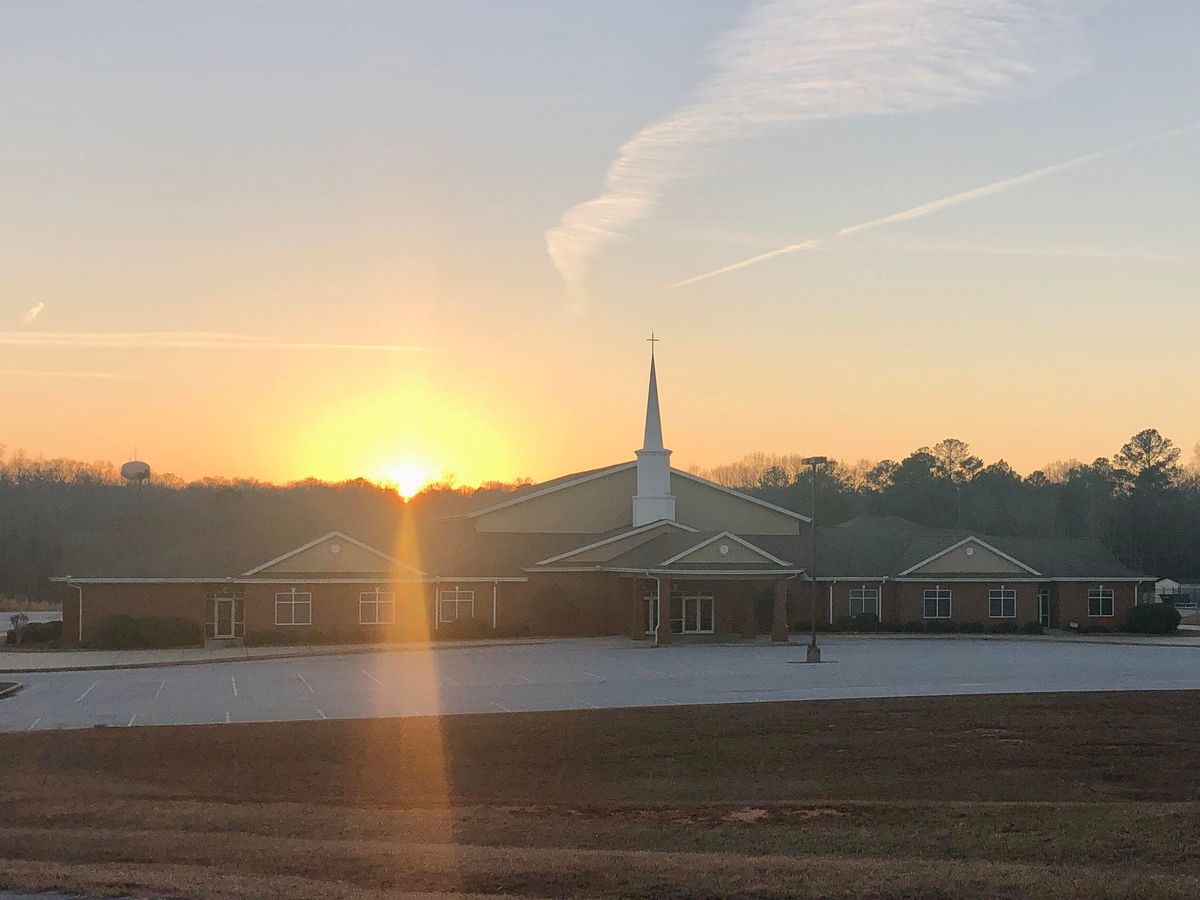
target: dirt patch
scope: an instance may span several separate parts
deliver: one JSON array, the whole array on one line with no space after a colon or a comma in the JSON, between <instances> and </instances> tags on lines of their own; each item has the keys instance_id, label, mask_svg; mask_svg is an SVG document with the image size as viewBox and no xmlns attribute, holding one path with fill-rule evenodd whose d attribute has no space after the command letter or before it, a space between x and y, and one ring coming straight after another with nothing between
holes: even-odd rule
<instances>
[{"instance_id":1,"label":"dirt patch","mask_svg":"<svg viewBox=\"0 0 1200 900\"><path fill-rule=\"evenodd\" d=\"M1189 711L1194 694L1165 693L908 699L524 714L520 715L0 734L7 776L0 784L0 887L199 897L382 897L396 894L517 896L993 898L1030 897L1200 897L1200 851L1188 837L1200 829L1200 780L1190 764L1200 730Z\"/></svg>"}]
</instances>

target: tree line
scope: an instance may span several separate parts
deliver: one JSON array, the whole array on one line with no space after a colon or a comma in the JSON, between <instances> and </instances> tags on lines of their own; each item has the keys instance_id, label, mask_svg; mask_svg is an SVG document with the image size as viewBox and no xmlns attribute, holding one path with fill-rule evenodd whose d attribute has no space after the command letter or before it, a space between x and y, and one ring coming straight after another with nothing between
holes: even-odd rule
<instances>
[{"instance_id":1,"label":"tree line","mask_svg":"<svg viewBox=\"0 0 1200 900\"><path fill-rule=\"evenodd\" d=\"M1186 466L1181 449L1152 427L1136 433L1110 457L1100 457L1089 463L1072 460L1057 462L1022 477L1003 459L987 464L963 441L949 437L931 446L920 447L900 460L833 461L817 469L818 522L834 524L862 515L895 515L934 527L958 527L997 535L1099 539L1130 567L1155 575L1200 576L1200 444ZM783 506L808 514L811 501L812 471L801 463L802 456L754 453L740 461L695 473Z\"/></svg>"},{"instance_id":2,"label":"tree line","mask_svg":"<svg viewBox=\"0 0 1200 900\"><path fill-rule=\"evenodd\" d=\"M895 515L933 527L956 527L1003 536L1098 538L1123 562L1143 572L1167 576L1200 576L1200 448L1186 466L1180 448L1153 428L1137 433L1111 456L1084 463L1069 459L1022 477L1003 459L986 464L962 441L950 437L898 460L833 461L817 470L818 522L833 525L861 515ZM501 501L532 484L528 479L462 487L449 478L427 487L406 503L390 487L359 479L333 483L310 479L280 485L251 479L205 478L190 482L160 474L141 487L124 484L113 464L37 458L19 451L6 453L0 444L0 596L54 599L64 593L47 578L62 571L72 547L113 548L113 555L171 536L197 540L232 529L278 529L281 522L309 538L335 527L353 529L355 522L389 523L406 514L419 524ZM695 473L802 513L809 513L812 474L798 456L756 453L732 464Z\"/></svg>"}]
</instances>

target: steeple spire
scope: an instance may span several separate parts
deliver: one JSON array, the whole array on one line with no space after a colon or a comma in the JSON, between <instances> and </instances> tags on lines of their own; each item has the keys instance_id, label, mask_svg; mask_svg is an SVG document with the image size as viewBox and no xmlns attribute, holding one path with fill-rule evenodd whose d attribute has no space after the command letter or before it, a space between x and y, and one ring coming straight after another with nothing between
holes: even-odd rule
<instances>
[{"instance_id":1,"label":"steeple spire","mask_svg":"<svg viewBox=\"0 0 1200 900\"><path fill-rule=\"evenodd\" d=\"M660 339L653 338L647 339L652 342L652 352L647 403L643 446L643 450L664 450L653 345Z\"/></svg>"},{"instance_id":2,"label":"steeple spire","mask_svg":"<svg viewBox=\"0 0 1200 900\"><path fill-rule=\"evenodd\" d=\"M670 457L671 451L664 449L654 353L654 345L659 340L652 334L649 340L652 348L643 447L637 451L637 490L633 500L633 525L638 526L664 520L673 521L675 517L675 499L671 492Z\"/></svg>"}]
</instances>

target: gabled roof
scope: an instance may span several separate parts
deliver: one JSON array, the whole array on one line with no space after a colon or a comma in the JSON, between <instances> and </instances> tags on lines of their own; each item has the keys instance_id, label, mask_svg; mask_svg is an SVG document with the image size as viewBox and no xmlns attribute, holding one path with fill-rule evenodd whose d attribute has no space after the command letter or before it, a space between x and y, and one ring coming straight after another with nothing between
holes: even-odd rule
<instances>
[{"instance_id":1,"label":"gabled roof","mask_svg":"<svg viewBox=\"0 0 1200 900\"><path fill-rule=\"evenodd\" d=\"M338 529L325 534L240 574L242 578L253 576L299 555L327 541L335 540L351 544L380 559L381 563L387 563L378 571L383 572L399 567L406 569L412 574L421 575L420 571L396 558L354 538Z\"/></svg>"},{"instance_id":2,"label":"gabled roof","mask_svg":"<svg viewBox=\"0 0 1200 900\"><path fill-rule=\"evenodd\" d=\"M636 460L601 468L571 474L537 484L506 501L464 514L455 518L473 519L498 510L506 508L617 472L636 466Z\"/></svg>"},{"instance_id":3,"label":"gabled roof","mask_svg":"<svg viewBox=\"0 0 1200 900\"><path fill-rule=\"evenodd\" d=\"M1031 575L1038 576L1042 574L1020 560L1008 554L986 542L974 535L969 535L921 561L898 573L898 577L909 575L965 545L973 544L981 547L1024 570Z\"/></svg>"},{"instance_id":4,"label":"gabled roof","mask_svg":"<svg viewBox=\"0 0 1200 900\"><path fill-rule=\"evenodd\" d=\"M697 529L672 521L663 519L630 529L620 531L571 550L537 562L535 565L541 566L559 562L628 538L644 534L648 535L647 541L651 532L664 528L675 528L683 531L695 533Z\"/></svg>"},{"instance_id":5,"label":"gabled roof","mask_svg":"<svg viewBox=\"0 0 1200 900\"><path fill-rule=\"evenodd\" d=\"M694 474L671 467L671 473L672 477L680 476L739 498L743 500L788 516L803 522L811 522L811 518L795 511L768 502Z\"/></svg>"},{"instance_id":6,"label":"gabled roof","mask_svg":"<svg viewBox=\"0 0 1200 900\"><path fill-rule=\"evenodd\" d=\"M785 567L791 566L792 564L775 556L750 542L728 531L722 531L682 551L663 561L660 565L664 568L685 560L699 551L720 540L736 543L761 557L766 561ZM722 553L729 548L722 547Z\"/></svg>"}]
</instances>

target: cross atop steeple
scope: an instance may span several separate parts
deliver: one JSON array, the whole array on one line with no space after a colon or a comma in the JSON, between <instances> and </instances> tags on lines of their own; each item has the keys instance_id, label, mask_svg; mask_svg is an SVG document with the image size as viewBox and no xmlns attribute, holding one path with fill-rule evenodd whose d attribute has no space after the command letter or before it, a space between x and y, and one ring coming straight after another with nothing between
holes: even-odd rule
<instances>
[{"instance_id":1,"label":"cross atop steeple","mask_svg":"<svg viewBox=\"0 0 1200 900\"><path fill-rule=\"evenodd\" d=\"M647 342L651 343L652 359L654 355L654 345L661 340L655 337L654 333L652 330L651 337L647 339Z\"/></svg>"}]
</instances>

